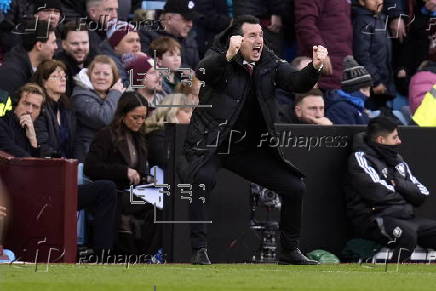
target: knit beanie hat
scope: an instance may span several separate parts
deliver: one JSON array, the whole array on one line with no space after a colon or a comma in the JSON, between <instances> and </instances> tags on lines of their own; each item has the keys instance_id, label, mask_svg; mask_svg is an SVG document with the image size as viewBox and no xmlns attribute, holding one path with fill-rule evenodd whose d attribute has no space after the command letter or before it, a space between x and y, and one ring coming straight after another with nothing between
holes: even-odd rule
<instances>
[{"instance_id":1,"label":"knit beanie hat","mask_svg":"<svg viewBox=\"0 0 436 291\"><path fill-rule=\"evenodd\" d=\"M106 34L108 41L112 47L113 48L115 48L128 33L130 31L136 31L135 27L127 22L123 21L119 21L118 19L114 19L114 20L108 22L108 25L109 29L108 29Z\"/></svg>"},{"instance_id":2,"label":"knit beanie hat","mask_svg":"<svg viewBox=\"0 0 436 291\"><path fill-rule=\"evenodd\" d=\"M122 61L125 68L129 73L132 69L132 75L133 85L137 86L142 84L142 81L145 77L145 73L147 73L150 69L154 67L154 60L145 54L143 53L131 53L122 55Z\"/></svg>"},{"instance_id":3,"label":"knit beanie hat","mask_svg":"<svg viewBox=\"0 0 436 291\"><path fill-rule=\"evenodd\" d=\"M40 11L47 9L55 9L60 11L61 12L62 12L61 5L59 0L38 0L34 1L34 14L35 14Z\"/></svg>"},{"instance_id":4,"label":"knit beanie hat","mask_svg":"<svg viewBox=\"0 0 436 291\"><path fill-rule=\"evenodd\" d=\"M357 91L361 88L368 87L372 87L372 80L370 75L364 66L360 66L357 62L352 56L347 56L344 58L343 65L344 69L343 74L341 85L343 91L350 93Z\"/></svg>"}]
</instances>

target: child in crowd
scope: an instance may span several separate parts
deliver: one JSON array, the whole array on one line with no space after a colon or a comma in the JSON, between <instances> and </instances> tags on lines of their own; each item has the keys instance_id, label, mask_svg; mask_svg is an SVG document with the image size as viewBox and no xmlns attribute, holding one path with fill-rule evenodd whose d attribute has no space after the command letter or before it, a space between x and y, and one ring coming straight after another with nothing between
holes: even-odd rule
<instances>
[{"instance_id":1,"label":"child in crowd","mask_svg":"<svg viewBox=\"0 0 436 291\"><path fill-rule=\"evenodd\" d=\"M149 51L149 55L156 58L158 67L160 68L163 75L163 90L166 94L170 94L174 93L176 88L177 84L181 82L182 76L181 65L181 47L180 43L173 38L169 37L161 37L156 39L150 44Z\"/></svg>"},{"instance_id":2,"label":"child in crowd","mask_svg":"<svg viewBox=\"0 0 436 291\"><path fill-rule=\"evenodd\" d=\"M326 104L326 116L335 124L368 124L369 120L369 117L364 107L365 101L370 95L370 89L372 85L372 80L370 75L364 67L359 65L353 58L352 56L348 56L344 59L343 66L344 67L343 78L341 84L341 89L329 91L325 96Z\"/></svg>"}]
</instances>

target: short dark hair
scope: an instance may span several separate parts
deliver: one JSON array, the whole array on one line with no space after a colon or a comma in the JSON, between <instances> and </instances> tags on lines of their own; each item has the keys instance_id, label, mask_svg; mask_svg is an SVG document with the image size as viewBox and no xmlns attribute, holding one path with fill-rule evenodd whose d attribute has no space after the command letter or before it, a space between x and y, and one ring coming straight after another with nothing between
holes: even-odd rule
<instances>
[{"instance_id":1,"label":"short dark hair","mask_svg":"<svg viewBox=\"0 0 436 291\"><path fill-rule=\"evenodd\" d=\"M54 28L46 21L36 19L32 19L23 24L25 25L20 26L17 33L21 34L22 38L22 45L27 52L30 52L34 47L37 42L45 43L48 41L50 33L54 32Z\"/></svg>"},{"instance_id":2,"label":"short dark hair","mask_svg":"<svg viewBox=\"0 0 436 291\"><path fill-rule=\"evenodd\" d=\"M323 94L321 90L316 88L314 88L305 93L300 94L296 94L295 97L294 101L295 105L297 105L301 103L306 97L311 96L319 96L322 98L323 98Z\"/></svg>"},{"instance_id":3,"label":"short dark hair","mask_svg":"<svg viewBox=\"0 0 436 291\"><path fill-rule=\"evenodd\" d=\"M398 128L398 122L396 122L393 118L384 116L380 116L374 118L369 121L366 132L368 140L373 141L379 136L386 136L386 135L391 133L396 129Z\"/></svg>"},{"instance_id":4,"label":"short dark hair","mask_svg":"<svg viewBox=\"0 0 436 291\"><path fill-rule=\"evenodd\" d=\"M237 35L241 35L241 37L243 33L242 31L242 27L244 23L253 24L260 24L260 22L258 18L254 16L250 15L241 15L233 19L230 25L226 30L227 37L228 41L230 40L231 36Z\"/></svg>"},{"instance_id":5,"label":"short dark hair","mask_svg":"<svg viewBox=\"0 0 436 291\"><path fill-rule=\"evenodd\" d=\"M62 29L60 29L60 36L61 40L66 40L68 33L76 31L84 31L88 32L88 30L86 26L81 25L76 21L70 21L63 25Z\"/></svg>"}]
</instances>

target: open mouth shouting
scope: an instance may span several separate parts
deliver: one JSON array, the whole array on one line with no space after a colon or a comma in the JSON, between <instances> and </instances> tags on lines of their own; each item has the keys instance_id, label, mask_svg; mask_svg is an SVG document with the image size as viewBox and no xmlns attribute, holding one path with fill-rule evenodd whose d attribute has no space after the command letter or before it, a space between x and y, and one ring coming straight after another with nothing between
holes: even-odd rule
<instances>
[{"instance_id":1,"label":"open mouth shouting","mask_svg":"<svg viewBox=\"0 0 436 291\"><path fill-rule=\"evenodd\" d=\"M252 54L254 58L255 59L259 59L261 55L262 49L262 44L257 44L256 46L255 44L252 50Z\"/></svg>"}]
</instances>

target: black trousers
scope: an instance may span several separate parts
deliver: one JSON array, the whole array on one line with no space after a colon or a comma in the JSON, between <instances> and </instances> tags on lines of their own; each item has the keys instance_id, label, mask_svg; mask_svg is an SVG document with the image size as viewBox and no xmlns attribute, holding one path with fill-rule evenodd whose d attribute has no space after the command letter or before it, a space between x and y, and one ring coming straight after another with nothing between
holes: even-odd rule
<instances>
[{"instance_id":1,"label":"black trousers","mask_svg":"<svg viewBox=\"0 0 436 291\"><path fill-rule=\"evenodd\" d=\"M429 219L416 217L411 219L400 219L386 216L381 218L370 227L365 237L394 249L394 255L392 260L396 261L401 249L401 254L400 261L408 259L417 245L426 248L436 249L436 221ZM394 231L398 236L395 240Z\"/></svg>"},{"instance_id":2,"label":"black trousers","mask_svg":"<svg viewBox=\"0 0 436 291\"><path fill-rule=\"evenodd\" d=\"M91 183L78 186L78 209L85 209L93 214L93 239L92 246L94 250L112 249L114 241L114 233L116 229L115 225L116 221L117 205L117 190L116 186L112 181L106 180L99 180Z\"/></svg>"},{"instance_id":3,"label":"black trousers","mask_svg":"<svg viewBox=\"0 0 436 291\"><path fill-rule=\"evenodd\" d=\"M134 217L138 224L139 228L135 228L135 235L129 238L125 237L127 241L130 240L127 244L126 242L122 243L119 240L118 250L123 253L153 255L162 247L162 224L154 223L154 207L151 203L139 204L132 204L130 201L130 193L122 190L119 197L120 211L120 215L128 215ZM162 214L162 210L156 209L156 219L161 221ZM141 198L134 198L138 201Z\"/></svg>"},{"instance_id":4,"label":"black trousers","mask_svg":"<svg viewBox=\"0 0 436 291\"><path fill-rule=\"evenodd\" d=\"M282 202L280 224L280 238L282 249L291 249L297 247L300 234L302 207L302 198L305 191L305 185L302 179L294 175L290 169L271 152L275 149L250 147L234 151L230 154L219 155L218 154L199 170L194 179L194 185L205 184L206 191L193 191L193 198L190 210L190 221L207 221L208 219L206 210L208 198L216 183L216 173L219 168L223 167L252 182L276 192L281 196ZM193 249L207 247L207 224L191 223L191 245ZM206 203L197 198L206 194ZM193 189L200 188L194 186Z\"/></svg>"}]
</instances>

